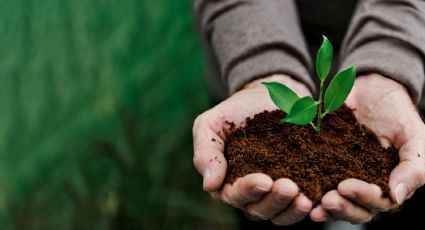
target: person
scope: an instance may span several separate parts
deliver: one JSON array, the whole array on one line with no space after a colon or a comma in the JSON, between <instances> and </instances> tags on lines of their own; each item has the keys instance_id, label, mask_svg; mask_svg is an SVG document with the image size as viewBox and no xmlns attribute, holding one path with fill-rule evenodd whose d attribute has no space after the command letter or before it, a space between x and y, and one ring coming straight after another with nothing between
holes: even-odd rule
<instances>
[{"instance_id":1,"label":"person","mask_svg":"<svg viewBox=\"0 0 425 230\"><path fill-rule=\"evenodd\" d=\"M250 222L246 217L241 225L250 228L262 224L271 228L275 225L298 229L304 226L323 226L319 223L336 220L348 221L354 224L372 223L365 227L371 229L389 225L395 227L410 221L420 223L421 218L413 219L420 213L419 204L404 202L410 198L423 200L424 195L421 187L425 184L425 126L417 109L422 96L425 74L425 0L325 0L319 1L297 0L193 0L194 13L204 45L210 76L209 80L213 97L218 104L196 118L193 125L194 165L203 178L203 189L214 197L238 209L250 219L266 220L262 222ZM245 119L265 110L275 110L275 106L270 99L266 88L259 83L273 81L283 83L301 96L317 94L317 83L314 79L312 58L320 45L322 34L327 35L339 52L334 71L356 64L358 77L345 104L354 109L356 119L373 131L384 146L391 145L399 149L400 162L392 172L389 179L390 199L383 199L379 186L355 179L348 179L341 182L336 189L325 194L318 205L313 208L311 200L302 193L294 182L287 178L274 181L266 175L257 173L248 175L231 184L222 184L227 170L223 151L229 129L226 120L242 125ZM401 213L410 212L410 219L404 215L385 217L379 214L402 207ZM220 161L208 161L216 156ZM212 137L219 141L211 142Z\"/></svg>"}]
</instances>

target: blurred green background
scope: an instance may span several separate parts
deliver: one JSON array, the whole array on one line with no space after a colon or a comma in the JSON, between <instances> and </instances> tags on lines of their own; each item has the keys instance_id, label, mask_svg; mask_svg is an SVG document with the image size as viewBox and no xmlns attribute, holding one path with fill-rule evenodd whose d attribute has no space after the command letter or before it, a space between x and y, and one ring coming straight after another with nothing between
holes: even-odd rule
<instances>
[{"instance_id":1,"label":"blurred green background","mask_svg":"<svg viewBox=\"0 0 425 230\"><path fill-rule=\"evenodd\" d=\"M0 6L0 229L235 229L234 211L211 199L202 189L202 183L192 164L192 149L191 128L194 118L210 106L204 75L201 49L193 22L190 1L153 0L130 0L122 1L100 0L2 0Z\"/></svg>"}]
</instances>

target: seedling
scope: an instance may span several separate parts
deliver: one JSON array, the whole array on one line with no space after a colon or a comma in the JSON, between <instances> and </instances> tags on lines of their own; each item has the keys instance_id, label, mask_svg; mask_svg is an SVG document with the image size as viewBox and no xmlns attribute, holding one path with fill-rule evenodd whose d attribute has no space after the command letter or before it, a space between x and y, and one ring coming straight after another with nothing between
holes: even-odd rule
<instances>
[{"instance_id":1,"label":"seedling","mask_svg":"<svg viewBox=\"0 0 425 230\"><path fill-rule=\"evenodd\" d=\"M348 96L354 84L356 73L356 64L337 73L331 81L324 94L324 84L330 70L332 62L333 50L331 42L323 35L323 41L316 58L316 71L320 81L319 96L318 100L314 100L312 97L308 96L300 98L298 95L285 85L275 82L262 82L267 88L272 100L276 105L279 108L288 115L280 121L283 122L299 125L305 125L310 124L316 131L320 131L321 121L325 116L341 107ZM317 114L316 124L313 123L314 119ZM324 109L321 107L324 101Z\"/></svg>"}]
</instances>

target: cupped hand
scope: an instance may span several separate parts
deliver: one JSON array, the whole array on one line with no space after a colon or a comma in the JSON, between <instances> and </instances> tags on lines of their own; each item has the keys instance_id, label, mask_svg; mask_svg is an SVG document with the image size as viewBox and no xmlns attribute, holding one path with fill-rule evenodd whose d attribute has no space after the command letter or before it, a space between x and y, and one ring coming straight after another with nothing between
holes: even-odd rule
<instances>
[{"instance_id":1,"label":"cupped hand","mask_svg":"<svg viewBox=\"0 0 425 230\"><path fill-rule=\"evenodd\" d=\"M312 94L305 85L285 75L274 75L269 77L256 80L246 85L243 89L231 96L226 100L197 117L194 123L193 129L194 151L194 164L199 173L203 176L203 188L214 197L226 203L243 210L250 216L264 220L269 220L278 225L289 225L302 220L308 215L312 208L312 202L300 192L298 186L291 180L284 178L274 181L267 175L258 173L250 174L238 179L232 184L223 184L227 168L227 163L223 155L226 139L229 134L229 121L239 126L243 125L247 117L252 117L256 114L264 111L277 109L269 97L266 87L259 83L264 82L276 81L284 84L293 90L300 96L304 96Z\"/></svg>"},{"instance_id":2,"label":"cupped hand","mask_svg":"<svg viewBox=\"0 0 425 230\"><path fill-rule=\"evenodd\" d=\"M376 74L358 77L345 104L354 109L354 114L358 122L369 128L378 138L382 145L386 147L392 145L399 150L400 161L396 168L391 172L389 180L390 198L383 198L381 189L376 185L355 179L348 179L341 182L336 190L332 190L324 195L320 204L311 211L310 216L313 221L324 221L336 219L348 221L355 224L369 222L380 212L384 212L399 206L407 199L411 197L418 188L425 184L425 126L416 108L404 86L386 77Z\"/></svg>"}]
</instances>

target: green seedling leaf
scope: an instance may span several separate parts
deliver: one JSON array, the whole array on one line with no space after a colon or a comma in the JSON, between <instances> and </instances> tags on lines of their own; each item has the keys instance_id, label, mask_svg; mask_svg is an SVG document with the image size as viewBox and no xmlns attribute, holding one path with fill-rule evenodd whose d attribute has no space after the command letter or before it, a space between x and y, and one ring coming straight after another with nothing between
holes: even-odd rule
<instances>
[{"instance_id":1,"label":"green seedling leaf","mask_svg":"<svg viewBox=\"0 0 425 230\"><path fill-rule=\"evenodd\" d=\"M316 71L321 82L325 81L326 78L329 73L331 67L332 61L333 51L333 47L332 45L326 36L323 36L323 41L321 47L319 48L316 60Z\"/></svg>"},{"instance_id":2,"label":"green seedling leaf","mask_svg":"<svg viewBox=\"0 0 425 230\"><path fill-rule=\"evenodd\" d=\"M299 99L298 95L285 85L275 82L262 82L262 84L266 86L268 90L270 96L275 105L283 111L288 114L289 114L290 111L295 102Z\"/></svg>"},{"instance_id":3,"label":"green seedling leaf","mask_svg":"<svg viewBox=\"0 0 425 230\"><path fill-rule=\"evenodd\" d=\"M325 92L325 81L331 68L333 52L333 47L327 37L323 36L323 41L321 47L319 48L316 60L316 69L320 82L319 97L317 101L310 97L299 98L293 91L284 85L276 82L262 82L267 88L272 100L280 109L288 114L288 115L280 121L300 125L310 124L318 133L320 131L322 119L328 114L338 109L345 101L353 87L356 75L356 66L354 65L336 74L336 75ZM316 125L313 121L317 114ZM322 109L323 103L325 108Z\"/></svg>"},{"instance_id":4,"label":"green seedling leaf","mask_svg":"<svg viewBox=\"0 0 425 230\"><path fill-rule=\"evenodd\" d=\"M338 109L344 102L348 96L354 84L356 73L356 66L354 65L336 74L335 78L331 82L327 90L326 91L324 100L325 104L325 113L329 113L334 111Z\"/></svg>"},{"instance_id":5,"label":"green seedling leaf","mask_svg":"<svg viewBox=\"0 0 425 230\"><path fill-rule=\"evenodd\" d=\"M299 125L304 125L308 124L313 121L317 111L317 102L314 101L311 97L307 96L296 101L295 103L288 114L289 115L280 121Z\"/></svg>"}]
</instances>

